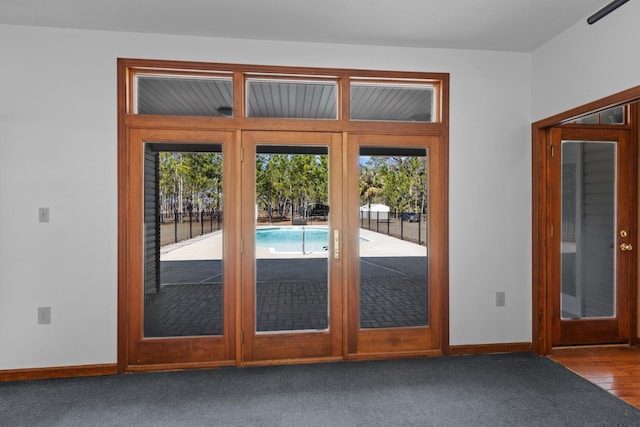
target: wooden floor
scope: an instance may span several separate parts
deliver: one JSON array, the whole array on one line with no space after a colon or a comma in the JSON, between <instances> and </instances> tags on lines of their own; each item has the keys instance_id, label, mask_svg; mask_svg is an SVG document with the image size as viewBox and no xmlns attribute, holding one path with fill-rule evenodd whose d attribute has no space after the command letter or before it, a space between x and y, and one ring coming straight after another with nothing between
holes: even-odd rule
<instances>
[{"instance_id":1,"label":"wooden floor","mask_svg":"<svg viewBox=\"0 0 640 427\"><path fill-rule=\"evenodd\" d=\"M640 409L640 347L586 347L582 348L555 349L548 357L584 378L597 385L630 404Z\"/></svg>"}]
</instances>

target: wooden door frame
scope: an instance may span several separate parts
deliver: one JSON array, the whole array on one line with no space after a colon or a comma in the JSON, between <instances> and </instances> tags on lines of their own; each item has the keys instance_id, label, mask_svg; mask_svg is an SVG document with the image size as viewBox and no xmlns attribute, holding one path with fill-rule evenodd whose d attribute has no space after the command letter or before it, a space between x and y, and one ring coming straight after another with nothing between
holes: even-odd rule
<instances>
[{"instance_id":1,"label":"wooden door frame","mask_svg":"<svg viewBox=\"0 0 640 427\"><path fill-rule=\"evenodd\" d=\"M552 345L564 346L572 344L628 343L630 338L629 308L630 272L632 253L621 253L617 245L623 241L636 243L635 221L631 219L634 197L631 193L636 185L632 182L633 164L627 160L632 157L631 133L629 126L609 126L605 129L591 126L555 126L551 131L555 155L549 158L550 167L549 204L549 215L553 227L556 231L548 238L549 288L549 303L554 309L552 316L553 328ZM593 143L611 142L615 143L615 207L614 221L616 229L611 231L614 235L614 243L612 249L614 255L615 289L615 317L610 317L575 319L563 319L559 312L562 305L561 292L562 272L558 249L561 245L562 235L560 222L562 191L561 187L563 155L562 145L565 141L589 141ZM623 229L629 233L628 237L622 240L618 237L618 231ZM582 226L576 226L576 234L580 233Z\"/></svg>"},{"instance_id":2,"label":"wooden door frame","mask_svg":"<svg viewBox=\"0 0 640 427\"><path fill-rule=\"evenodd\" d=\"M144 141L156 141L174 146L198 144L222 144L225 160L223 184L226 204L236 205L239 186L238 180L233 179L233 166L239 157L239 149L233 144L235 132L146 128L129 128L126 135L125 164L122 171L121 195L122 202L126 207L127 219L121 225L120 231L125 233L122 244L120 271L127 278L119 284L119 310L127 315L118 326L123 329L120 343L119 365L121 371L144 371L170 368L211 367L235 364L236 322L224 322L223 334L218 336L172 337L145 338L144 333L144 302L140 287L144 286L143 271L144 248L142 239L144 178L143 163ZM233 261L233 254L238 251L234 233L238 228L237 218L227 214L223 224L225 238L223 259L227 260L223 283L225 297L223 302L225 318L235 318L237 297L233 284L237 281L238 269ZM163 357L167 352L174 360L169 362ZM190 357L182 358L187 352Z\"/></svg>"},{"instance_id":3,"label":"wooden door frame","mask_svg":"<svg viewBox=\"0 0 640 427\"><path fill-rule=\"evenodd\" d=\"M342 360L343 330L342 326L343 304L343 251L339 250L340 255L338 260L328 254L327 258L329 275L327 279L330 287L328 292L329 322L326 330L318 331L265 331L261 333L256 332L256 263L255 236L256 218L252 206L256 203L255 188L255 150L257 146L290 146L303 147L326 146L328 150L329 170L329 202L332 214L329 223L329 232L331 236L335 230L343 236L344 230L341 212L343 208L341 199L342 177L342 134L335 132L254 131L244 131L242 135L242 159L241 217L242 243L241 308L241 350L238 356L239 364L244 366L301 362ZM330 238L329 254L333 254L333 243ZM253 186L251 191L246 190Z\"/></svg>"},{"instance_id":4,"label":"wooden door frame","mask_svg":"<svg viewBox=\"0 0 640 427\"><path fill-rule=\"evenodd\" d=\"M541 355L549 354L552 349L552 309L549 296L551 285L549 281L549 265L547 253L551 219L549 215L550 208L549 190L551 171L547 160L549 153L552 127L556 126L575 118L616 106L631 104L629 111L629 119L631 132L632 168L632 178L639 190L640 186L638 179L638 151L640 109L635 104L640 98L640 85L533 123L532 128L532 346L534 354ZM631 345L640 343L638 336L638 298L637 275L638 253L632 258L630 300L630 335ZM634 223L634 234L636 229L638 209L637 210L638 193L634 192L631 203L635 216L631 219ZM599 125L604 126L620 127L620 125Z\"/></svg>"},{"instance_id":5,"label":"wooden door frame","mask_svg":"<svg viewBox=\"0 0 640 427\"><path fill-rule=\"evenodd\" d=\"M443 354L450 354L449 335L448 249L449 115L449 73L434 73L272 66L117 58L117 101L118 123L117 133L118 169L118 295L117 336L118 372L126 372L130 367L127 359L129 352L129 326L130 320L128 287L131 280L131 261L127 255L128 243L131 238L130 219L131 206L130 195L131 186L128 180L129 157L128 152L128 135L134 129L178 130L191 131L227 131L236 133L233 154L240 160L241 133L245 131L273 131L334 132L342 134L343 141L352 133L437 136L440 143L440 180L442 192L438 201L442 206L443 212L440 247L441 255L442 286L440 304L440 349ZM135 74L159 70L186 75L197 75L221 72L233 76L234 92L233 117L209 117L152 115L136 114L133 109L134 101L133 91ZM255 74L299 76L334 76L339 86L339 99L337 120L315 119L265 118L246 117L244 87L246 77ZM420 81L433 83L437 95L434 101L438 113L433 122L350 120L350 83L351 79L366 81ZM139 370L201 368L203 364L190 365L141 365ZM235 365L240 365L241 336L239 326L235 334ZM236 302L235 325L241 325L239 301L241 295L239 286L235 292ZM240 262L235 262L232 269L237 278L240 273ZM239 227L240 218L239 214L230 219ZM400 355L383 355L382 357L400 357ZM346 358L346 347L343 346L343 358ZM240 243L234 242L238 245L234 250L238 254ZM345 330L342 338L347 339ZM237 186L240 179L234 179Z\"/></svg>"},{"instance_id":6,"label":"wooden door frame","mask_svg":"<svg viewBox=\"0 0 640 427\"><path fill-rule=\"evenodd\" d=\"M345 357L352 360L373 359L384 357L408 357L444 355L448 353L448 312L444 313L448 305L448 298L446 282L448 269L446 243L448 239L448 215L447 204L442 201L446 199L446 179L442 171L446 166L441 137L437 136L411 135L384 135L372 133L354 133L348 135L344 159L347 163L344 169L347 178L344 184L349 187L344 192L347 211L345 242L352 248L357 248L359 234L352 231L360 228L357 208L360 204L360 196L358 192L358 160L360 147L364 146L425 148L428 152L429 189L428 252L428 311L429 321L427 326L422 326L368 329L360 329L360 274L360 256L357 250L351 250L347 255L346 282L346 291L345 328L348 338L345 342Z\"/></svg>"}]
</instances>

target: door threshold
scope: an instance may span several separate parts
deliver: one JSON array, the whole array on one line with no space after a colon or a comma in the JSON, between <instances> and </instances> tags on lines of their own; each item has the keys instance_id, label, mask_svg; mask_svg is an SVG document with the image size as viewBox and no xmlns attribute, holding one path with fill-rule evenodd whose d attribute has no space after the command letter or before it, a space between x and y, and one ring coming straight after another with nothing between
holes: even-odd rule
<instances>
[{"instance_id":1,"label":"door threshold","mask_svg":"<svg viewBox=\"0 0 640 427\"><path fill-rule=\"evenodd\" d=\"M551 351L558 351L576 349L582 349L605 348L631 347L630 343L613 343L609 344L590 344L578 345L556 346L552 347Z\"/></svg>"}]
</instances>

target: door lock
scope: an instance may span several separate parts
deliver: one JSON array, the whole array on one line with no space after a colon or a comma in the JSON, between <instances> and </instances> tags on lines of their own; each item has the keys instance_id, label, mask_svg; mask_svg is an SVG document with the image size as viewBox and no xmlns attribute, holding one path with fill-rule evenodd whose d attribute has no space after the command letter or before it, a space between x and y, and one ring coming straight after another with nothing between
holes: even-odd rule
<instances>
[{"instance_id":1,"label":"door lock","mask_svg":"<svg viewBox=\"0 0 640 427\"><path fill-rule=\"evenodd\" d=\"M627 243L623 243L621 244L620 245L620 249L623 251L629 251L633 250L633 246L631 244Z\"/></svg>"}]
</instances>

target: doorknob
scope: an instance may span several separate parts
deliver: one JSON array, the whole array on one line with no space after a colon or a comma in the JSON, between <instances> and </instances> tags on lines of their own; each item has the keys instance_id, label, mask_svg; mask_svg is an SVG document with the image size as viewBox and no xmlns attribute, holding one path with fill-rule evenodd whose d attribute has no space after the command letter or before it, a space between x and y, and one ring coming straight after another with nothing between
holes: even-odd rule
<instances>
[{"instance_id":1,"label":"doorknob","mask_svg":"<svg viewBox=\"0 0 640 427\"><path fill-rule=\"evenodd\" d=\"M629 251L633 250L633 246L631 244L627 243L623 243L621 244L620 245L620 249L623 251Z\"/></svg>"}]
</instances>

